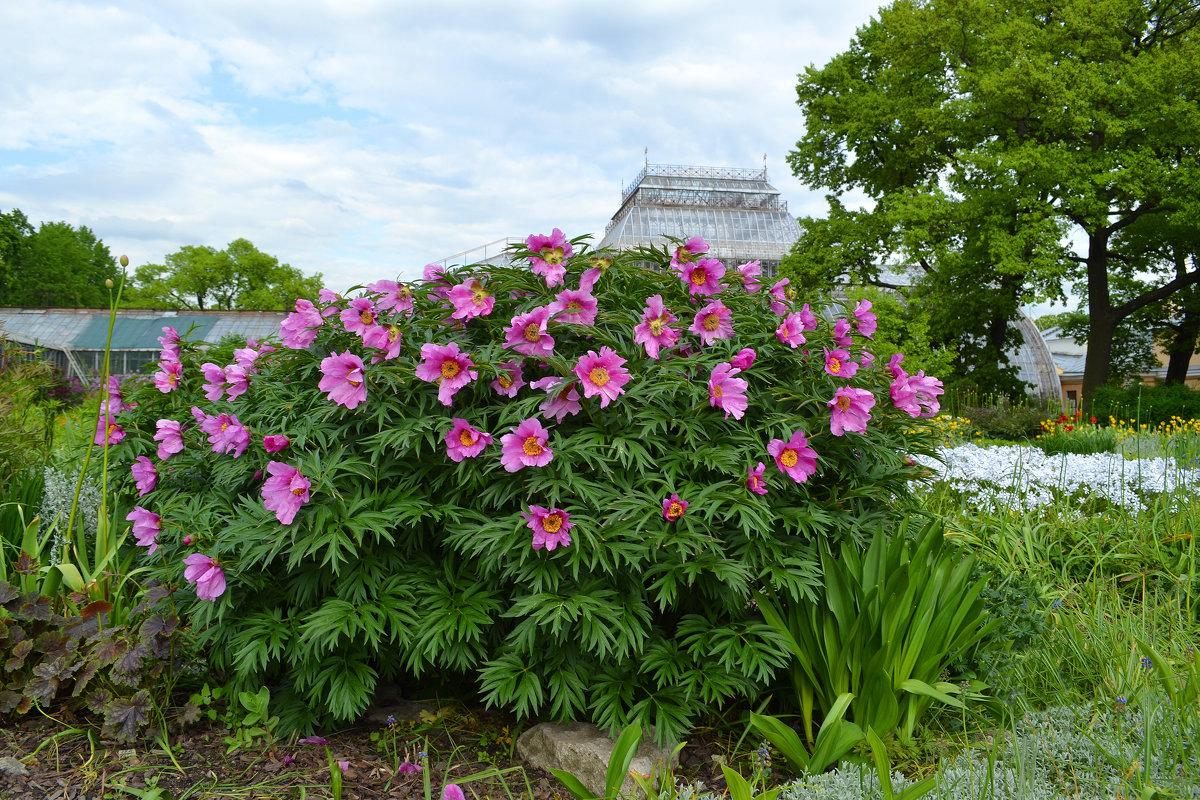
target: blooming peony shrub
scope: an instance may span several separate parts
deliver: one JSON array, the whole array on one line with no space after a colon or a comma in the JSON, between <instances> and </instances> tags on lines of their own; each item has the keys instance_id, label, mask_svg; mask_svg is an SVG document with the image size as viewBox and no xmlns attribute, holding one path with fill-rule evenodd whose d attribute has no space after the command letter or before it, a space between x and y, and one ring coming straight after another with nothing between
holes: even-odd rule
<instances>
[{"instance_id":1,"label":"blooming peony shrub","mask_svg":"<svg viewBox=\"0 0 1200 800\"><path fill-rule=\"evenodd\" d=\"M184 341L172 354L172 391L144 384L116 420L127 436L113 453L127 456L129 490L158 526L137 535L158 552L145 563L190 601L186 614L207 648L208 663L244 689L268 682L284 724L303 729L361 713L380 678L405 682L433 673L467 677L488 702L527 715L655 725L661 739L679 735L702 712L767 691L792 657L749 600L761 588L785 603L808 603L820 583L818 545L854 538L903 512L916 471L908 455L932 448L925 417L937 411L938 385L924 376L912 387L899 359L872 353L870 308L822 310L821 294L800 297L784 282L761 292L757 264L725 268L697 236L671 251L599 254L556 233L530 239L513 267L426 268L425 279L410 285L382 280L346 299L324 291L320 303L299 300L276 341L248 343L232 355Z\"/></svg>"}]
</instances>

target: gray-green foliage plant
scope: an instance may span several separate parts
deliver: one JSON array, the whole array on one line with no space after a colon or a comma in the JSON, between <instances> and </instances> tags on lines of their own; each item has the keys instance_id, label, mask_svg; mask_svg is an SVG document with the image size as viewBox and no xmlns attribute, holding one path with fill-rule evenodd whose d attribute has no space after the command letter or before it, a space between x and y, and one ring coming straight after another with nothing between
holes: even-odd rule
<instances>
[{"instance_id":1,"label":"gray-green foliage plant","mask_svg":"<svg viewBox=\"0 0 1200 800\"><path fill-rule=\"evenodd\" d=\"M146 563L167 582L184 585L183 557L203 559L209 570L187 615L206 645L207 664L242 692L269 685L282 730L353 718L367 706L379 678L410 682L433 674L471 681L487 703L527 716L592 720L606 728L652 724L660 740L676 738L703 712L762 693L791 659L782 633L765 622L750 601L755 586L791 606L815 602L822 591L821 551L851 543L862 525L889 525L909 507L915 468L906 455L932 449L927 422L893 405L889 390L898 379L865 353L873 346L850 311L834 307L853 341L846 355L860 365L852 380L826 371L825 350L835 350L833 321L815 318L798 348L780 341L774 304L799 318L803 300L821 308L822 297L747 290L731 267L719 295L699 296L667 266L672 253L658 249L613 257L584 251L568 261L564 286L551 287L524 263L538 252L517 251L514 266L471 266L385 291L384 286L296 311L314 325L311 341L267 351L256 344L246 392L206 395L201 363L228 364L230 354L181 343L182 378L167 391L145 384L118 418L127 436L115 449L126 463L145 455L157 468L157 487L136 501L161 517L157 554ZM591 325L551 316L543 332L553 337L553 350L525 356L507 345L506 332L530 336L513 318L546 309L563 291L588 281L598 310ZM502 464L503 437L531 418L547 425L551 461L511 472ZM438 384L419 377L426 352L455 344L477 376L441 402ZM580 359L606 347L622 360L628 380L610 403L586 394ZM657 295L674 315L679 341L652 358L634 336L649 299ZM801 483L778 469L767 446L801 431L816 454L815 470ZM830 406L846 386L874 401L863 432L833 432ZM366 397L351 409L320 388L325 366L348 355L362 359L362 381L335 385ZM740 359L748 406L743 415L723 413L711 384L716 369ZM537 550L527 521L537 507L569 513L569 542ZM688 326L715 299L731 312L733 335L705 344ZM476 457L449 457L456 418L494 438ZM266 470L290 475L290 520L264 507ZM495 304L492 313L458 319L445 296L450 286ZM183 423L183 451L160 460L153 440L160 419ZM245 429L244 451L214 453L213 438ZM347 327L368 320L384 332L377 349ZM579 407L556 417L546 406L578 397ZM266 436L287 436L286 450L265 452ZM765 462L765 495L753 490L757 462ZM518 363L524 380L504 385Z\"/></svg>"},{"instance_id":2,"label":"gray-green foliage plant","mask_svg":"<svg viewBox=\"0 0 1200 800\"><path fill-rule=\"evenodd\" d=\"M807 740L813 742L813 717L835 714L845 694L853 694L846 717L884 737L893 732L910 739L919 721L933 700L961 708L960 687L942 680L942 673L955 657L969 649L995 626L980 595L986 581L972 577L974 560L946 542L941 521L932 520L909 538L907 518L894 534L879 528L865 551L852 541L819 544L824 586L816 602L794 602L782 596L758 598L763 615L783 637L794 659L790 668Z\"/></svg>"}]
</instances>

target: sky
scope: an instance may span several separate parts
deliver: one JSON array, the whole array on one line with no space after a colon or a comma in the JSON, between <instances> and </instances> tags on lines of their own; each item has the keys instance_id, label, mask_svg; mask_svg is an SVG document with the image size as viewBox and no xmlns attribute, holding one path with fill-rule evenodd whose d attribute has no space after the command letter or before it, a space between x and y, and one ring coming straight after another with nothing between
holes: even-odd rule
<instances>
[{"instance_id":1,"label":"sky","mask_svg":"<svg viewBox=\"0 0 1200 800\"><path fill-rule=\"evenodd\" d=\"M83 2L39 0L0 4L0 212L19 207L34 224L59 220L90 227L116 255L127 253L133 266L158 262L185 244L223 247L239 236L338 290L382 278L415 278L425 264L498 240L561 229L570 237L590 232L597 240L644 163L741 167L765 166L795 216L824 214L825 199L792 177L784 159L805 129L795 98L796 74L847 49L857 30L877 13L877 2L649 0L638 2L413 2L406 0L244 0Z\"/></svg>"}]
</instances>

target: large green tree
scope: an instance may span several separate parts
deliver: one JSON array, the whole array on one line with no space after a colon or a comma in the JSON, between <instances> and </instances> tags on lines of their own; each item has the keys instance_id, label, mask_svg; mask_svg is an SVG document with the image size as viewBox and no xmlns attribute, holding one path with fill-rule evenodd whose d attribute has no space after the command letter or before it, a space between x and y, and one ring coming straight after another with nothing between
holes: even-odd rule
<instances>
[{"instance_id":1,"label":"large green tree","mask_svg":"<svg viewBox=\"0 0 1200 800\"><path fill-rule=\"evenodd\" d=\"M1065 280L1079 280L1085 289L1090 322L1084 396L1107 380L1114 335L1122 320L1200 280L1194 267L1179 275L1157 260L1135 294L1114 293L1111 275L1137 258L1133 239L1118 234L1143 218L1175 215L1200 186L1200 55L1196 35L1200 6L1192 0L898 0L859 30L849 49L821 68L810 68L799 77L798 100L806 116L806 134L789 158L795 174L811 186L831 189L831 211L827 220L806 220L806 235L798 245L799 273L810 278L842 272L860 281L878 280L880 265L894 257L915 266L932 293L927 299L948 309L944 330L958 337L960 354L969 354L972 341L982 349L975 361L999 356L1020 302L1059 295ZM869 210L850 210L837 199L848 192L868 196ZM815 255L813 249L836 235L837 247Z\"/></svg>"},{"instance_id":2,"label":"large green tree","mask_svg":"<svg viewBox=\"0 0 1200 800\"><path fill-rule=\"evenodd\" d=\"M118 278L120 268L106 246L87 226L75 227L65 222L43 223L35 230L19 209L0 215L0 305L52 307L105 307L109 301L109 294L104 281Z\"/></svg>"},{"instance_id":3,"label":"large green tree","mask_svg":"<svg viewBox=\"0 0 1200 800\"><path fill-rule=\"evenodd\" d=\"M246 239L238 238L222 251L209 246L185 246L165 257L163 264L145 264L135 271L131 303L142 306L203 310L286 310L291 308L297 298L315 298L323 283L322 274L307 277L299 270L258 249Z\"/></svg>"}]
</instances>

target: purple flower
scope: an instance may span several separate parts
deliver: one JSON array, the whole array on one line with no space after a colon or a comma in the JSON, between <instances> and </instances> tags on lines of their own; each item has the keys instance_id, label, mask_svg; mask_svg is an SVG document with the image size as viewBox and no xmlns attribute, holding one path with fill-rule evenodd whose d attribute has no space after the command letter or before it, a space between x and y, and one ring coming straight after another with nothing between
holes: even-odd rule
<instances>
[{"instance_id":1,"label":"purple flower","mask_svg":"<svg viewBox=\"0 0 1200 800\"><path fill-rule=\"evenodd\" d=\"M527 521L527 525L533 532L532 549L537 550L544 548L549 551L553 551L557 547L570 545L572 540L568 532L576 524L569 522L570 514L564 510L556 508L550 509L530 504L529 509L530 514L520 513Z\"/></svg>"},{"instance_id":2,"label":"purple flower","mask_svg":"<svg viewBox=\"0 0 1200 800\"><path fill-rule=\"evenodd\" d=\"M753 492L757 494L764 495L768 493L764 476L765 467L763 462L758 462L757 467L748 470L747 487Z\"/></svg>"},{"instance_id":3,"label":"purple flower","mask_svg":"<svg viewBox=\"0 0 1200 800\"><path fill-rule=\"evenodd\" d=\"M138 456L130 467L140 497L153 490L156 486L157 474L154 464L145 456Z\"/></svg>"},{"instance_id":4,"label":"purple flower","mask_svg":"<svg viewBox=\"0 0 1200 800\"><path fill-rule=\"evenodd\" d=\"M593 286L600 273L598 267L587 271L581 276L579 288L575 290L564 290L557 295L555 301L549 305L548 309L555 322L561 322L585 325L594 325L598 305L597 300L591 292Z\"/></svg>"},{"instance_id":5,"label":"purple flower","mask_svg":"<svg viewBox=\"0 0 1200 800\"><path fill-rule=\"evenodd\" d=\"M450 458L457 463L462 461L466 458L473 458L479 455L485 447L493 442L493 437L489 434L478 430L471 426L464 418L453 418L451 430L446 434L447 453Z\"/></svg>"},{"instance_id":6,"label":"purple flower","mask_svg":"<svg viewBox=\"0 0 1200 800\"><path fill-rule=\"evenodd\" d=\"M769 307L772 312L778 316L785 316L790 310L790 303L786 296L786 288L790 282L788 278L783 278L771 287L769 292L773 299L772 300Z\"/></svg>"},{"instance_id":7,"label":"purple flower","mask_svg":"<svg viewBox=\"0 0 1200 800\"><path fill-rule=\"evenodd\" d=\"M825 348L825 371L832 376L847 379L853 378L858 369L858 364L850 359L850 355L846 350L838 348L831 351Z\"/></svg>"},{"instance_id":8,"label":"purple flower","mask_svg":"<svg viewBox=\"0 0 1200 800\"><path fill-rule=\"evenodd\" d=\"M787 442L779 439L774 439L769 442L767 449L769 454L774 457L779 469L794 479L797 483L804 482L816 472L817 453L809 446L807 438L802 431L794 431Z\"/></svg>"},{"instance_id":9,"label":"purple flower","mask_svg":"<svg viewBox=\"0 0 1200 800\"><path fill-rule=\"evenodd\" d=\"M530 383L531 389L541 389L546 391L548 398L539 406L539 410L547 420L554 418L556 422L561 423L566 416L576 414L582 411L581 397L577 389L579 381L571 381L563 385L565 379L555 376L549 376Z\"/></svg>"},{"instance_id":10,"label":"purple flower","mask_svg":"<svg viewBox=\"0 0 1200 800\"><path fill-rule=\"evenodd\" d=\"M732 413L735 419L741 419L749 405L745 393L749 383L744 379L735 377L740 371L727 362L721 362L712 371L708 384L710 399L710 406L718 407L724 411L726 420Z\"/></svg>"},{"instance_id":11,"label":"purple flower","mask_svg":"<svg viewBox=\"0 0 1200 800\"><path fill-rule=\"evenodd\" d=\"M123 440L126 434L122 426L116 423L111 416L106 413L101 416L98 420L94 438L94 444L102 446L117 444Z\"/></svg>"},{"instance_id":12,"label":"purple flower","mask_svg":"<svg viewBox=\"0 0 1200 800\"><path fill-rule=\"evenodd\" d=\"M522 362L514 360L501 364L498 368L498 374L496 379L489 384L495 389L498 394L511 398L516 396L520 390L526 383L523 377L523 369Z\"/></svg>"},{"instance_id":13,"label":"purple flower","mask_svg":"<svg viewBox=\"0 0 1200 800\"><path fill-rule=\"evenodd\" d=\"M268 435L263 437L264 450L269 453L275 453L280 452L287 448L290 444L290 440L284 435Z\"/></svg>"},{"instance_id":14,"label":"purple flower","mask_svg":"<svg viewBox=\"0 0 1200 800\"><path fill-rule=\"evenodd\" d=\"M352 410L365 401L367 392L363 362L358 356L347 351L341 354L333 352L321 362L322 377L318 385L319 390L329 393L330 400Z\"/></svg>"},{"instance_id":15,"label":"purple flower","mask_svg":"<svg viewBox=\"0 0 1200 800\"><path fill-rule=\"evenodd\" d=\"M803 326L799 313L791 312L786 314L775 332L778 339L794 349L800 345L806 343L806 339L803 334Z\"/></svg>"},{"instance_id":16,"label":"purple flower","mask_svg":"<svg viewBox=\"0 0 1200 800\"><path fill-rule=\"evenodd\" d=\"M465 796L461 788L455 784L448 784L443 788L442 800L466 800Z\"/></svg>"},{"instance_id":17,"label":"purple flower","mask_svg":"<svg viewBox=\"0 0 1200 800\"><path fill-rule=\"evenodd\" d=\"M756 358L756 351L751 348L743 348L730 360L731 366L743 372L749 369L753 364Z\"/></svg>"},{"instance_id":18,"label":"purple flower","mask_svg":"<svg viewBox=\"0 0 1200 800\"><path fill-rule=\"evenodd\" d=\"M235 363L227 366L224 370L225 380L225 390L229 399L232 400L248 391L250 370L240 364Z\"/></svg>"},{"instance_id":19,"label":"purple flower","mask_svg":"<svg viewBox=\"0 0 1200 800\"><path fill-rule=\"evenodd\" d=\"M664 305L661 295L655 295L647 298L641 323L634 327L634 342L643 345L648 356L657 360L661 349L674 346L680 334L669 326L677 320Z\"/></svg>"},{"instance_id":20,"label":"purple flower","mask_svg":"<svg viewBox=\"0 0 1200 800\"><path fill-rule=\"evenodd\" d=\"M284 346L293 349L305 349L313 343L317 335L317 329L323 325L323 318L321 313L312 302L304 299L298 299L295 304L295 310L284 319L281 324L281 335Z\"/></svg>"},{"instance_id":21,"label":"purple flower","mask_svg":"<svg viewBox=\"0 0 1200 800\"><path fill-rule=\"evenodd\" d=\"M601 347L599 354L590 350L580 358L574 370L575 374L579 377L585 397L600 396L602 409L606 406L624 391L623 387L630 379L628 371L624 369L625 359L617 355L615 351L608 347Z\"/></svg>"},{"instance_id":22,"label":"purple flower","mask_svg":"<svg viewBox=\"0 0 1200 800\"><path fill-rule=\"evenodd\" d=\"M515 472L525 467L547 465L553 458L553 453L548 444L548 432L535 417L522 421L512 432L501 437L502 451L501 462L507 472Z\"/></svg>"},{"instance_id":23,"label":"purple flower","mask_svg":"<svg viewBox=\"0 0 1200 800\"><path fill-rule=\"evenodd\" d=\"M200 366L205 379L203 390L207 399L214 402L220 400L225 391L226 374L224 368L210 362L205 362Z\"/></svg>"},{"instance_id":24,"label":"purple flower","mask_svg":"<svg viewBox=\"0 0 1200 800\"><path fill-rule=\"evenodd\" d=\"M449 293L448 298L453 306L452 318L465 320L480 316L490 315L494 307L495 299L477 278L470 279L452 288Z\"/></svg>"},{"instance_id":25,"label":"purple flower","mask_svg":"<svg viewBox=\"0 0 1200 800\"><path fill-rule=\"evenodd\" d=\"M424 362L416 367L415 374L417 378L438 384L438 399L445 406L451 405L454 394L468 383L476 379L479 374L470 368L475 364L467 354L460 353L458 343L454 342L444 346L429 342L422 346L421 352Z\"/></svg>"},{"instance_id":26,"label":"purple flower","mask_svg":"<svg viewBox=\"0 0 1200 800\"><path fill-rule=\"evenodd\" d=\"M197 598L205 600L214 601L223 594L226 588L226 582L224 572L216 560L199 553L195 553L183 559L187 567L184 573L185 580L194 584Z\"/></svg>"},{"instance_id":27,"label":"purple flower","mask_svg":"<svg viewBox=\"0 0 1200 800\"><path fill-rule=\"evenodd\" d=\"M566 263L573 254L573 247L559 228L554 228L551 235L531 235L525 240L528 250L538 255L530 257L531 270L536 274L543 276L548 287L562 284L566 269Z\"/></svg>"},{"instance_id":28,"label":"purple flower","mask_svg":"<svg viewBox=\"0 0 1200 800\"><path fill-rule=\"evenodd\" d=\"M367 285L367 290L382 295L377 304L377 308L382 311L392 310L406 312L411 316L413 312L413 302L411 290L407 285L388 280L381 280Z\"/></svg>"},{"instance_id":29,"label":"purple flower","mask_svg":"<svg viewBox=\"0 0 1200 800\"><path fill-rule=\"evenodd\" d=\"M509 328L505 330L506 340L505 347L510 348L521 354L532 356L541 356L552 355L555 341L547 332L550 311L548 306L542 306L512 318Z\"/></svg>"},{"instance_id":30,"label":"purple flower","mask_svg":"<svg viewBox=\"0 0 1200 800\"><path fill-rule=\"evenodd\" d=\"M858 333L869 338L873 338L873 334L877 328L877 319L875 314L870 311L872 304L870 301L864 299L857 303L853 313L857 323L856 328Z\"/></svg>"},{"instance_id":31,"label":"purple flower","mask_svg":"<svg viewBox=\"0 0 1200 800\"><path fill-rule=\"evenodd\" d=\"M731 321L732 311L725 306L720 300L715 300L698 311L689 330L699 336L705 345L711 345L715 340L732 338L734 329Z\"/></svg>"},{"instance_id":32,"label":"purple flower","mask_svg":"<svg viewBox=\"0 0 1200 800\"><path fill-rule=\"evenodd\" d=\"M726 268L721 261L713 258L702 257L695 261L682 264L680 268L680 277L690 294L703 296L719 294L723 288L719 282L726 272Z\"/></svg>"},{"instance_id":33,"label":"purple flower","mask_svg":"<svg viewBox=\"0 0 1200 800\"><path fill-rule=\"evenodd\" d=\"M156 424L157 431L153 439L159 441L158 454L160 460L167 460L171 455L183 451L182 428L181 423L170 419L159 419Z\"/></svg>"},{"instance_id":34,"label":"purple flower","mask_svg":"<svg viewBox=\"0 0 1200 800\"><path fill-rule=\"evenodd\" d=\"M156 538L160 531L160 516L140 506L136 506L124 519L134 522L132 532L138 545L148 547L148 554L153 554L157 548Z\"/></svg>"},{"instance_id":35,"label":"purple flower","mask_svg":"<svg viewBox=\"0 0 1200 800\"><path fill-rule=\"evenodd\" d=\"M758 259L741 265L736 268L740 274L742 279L744 288L746 292L751 294L756 293L762 288L759 279L762 273L761 263Z\"/></svg>"},{"instance_id":36,"label":"purple flower","mask_svg":"<svg viewBox=\"0 0 1200 800\"><path fill-rule=\"evenodd\" d=\"M182 374L182 364L177 360L173 361L162 361L159 363L160 371L155 374L154 379L154 383L157 389L164 394L172 391L178 387Z\"/></svg>"},{"instance_id":37,"label":"purple flower","mask_svg":"<svg viewBox=\"0 0 1200 800\"><path fill-rule=\"evenodd\" d=\"M241 424L236 416L224 413L214 416L204 415L201 411L201 418L200 429L207 434L210 445L214 453L232 453L235 458L239 457L245 451L249 444L249 431ZM193 413L199 410L193 407Z\"/></svg>"},{"instance_id":38,"label":"purple flower","mask_svg":"<svg viewBox=\"0 0 1200 800\"><path fill-rule=\"evenodd\" d=\"M847 320L843 319L838 319L835 323L833 338L835 344L840 348L850 347L852 345L851 326Z\"/></svg>"},{"instance_id":39,"label":"purple flower","mask_svg":"<svg viewBox=\"0 0 1200 800\"><path fill-rule=\"evenodd\" d=\"M270 461L267 470L271 477L267 478L261 489L261 494L265 508L275 512L279 522L284 525L291 524L300 507L310 500L310 482L298 469L282 462Z\"/></svg>"},{"instance_id":40,"label":"purple flower","mask_svg":"<svg viewBox=\"0 0 1200 800\"><path fill-rule=\"evenodd\" d=\"M834 397L826 404L831 410L830 426L832 434L840 436L847 432L865 433L867 421L871 418L870 410L876 402L873 394L868 390L849 387L841 387L836 390Z\"/></svg>"}]
</instances>

